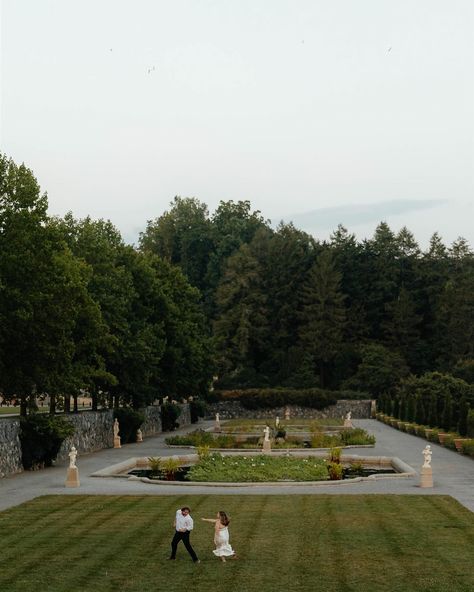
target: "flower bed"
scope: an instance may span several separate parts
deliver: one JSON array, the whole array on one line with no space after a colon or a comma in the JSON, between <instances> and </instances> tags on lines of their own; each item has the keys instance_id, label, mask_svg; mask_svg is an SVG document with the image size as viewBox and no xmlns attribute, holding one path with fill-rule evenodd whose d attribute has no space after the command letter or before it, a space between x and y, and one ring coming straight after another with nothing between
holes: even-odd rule
<instances>
[{"instance_id":1,"label":"flower bed","mask_svg":"<svg viewBox=\"0 0 474 592\"><path fill-rule=\"evenodd\" d=\"M317 431L312 432L310 439L306 440L296 438L296 435L290 435L285 439L278 438L272 447L277 448L294 448L298 447L302 448L306 447L315 448L328 448L336 446L342 446L373 445L375 442L375 437L369 434L364 430L360 428L341 430L339 433L330 435L323 432ZM247 449L262 446L261 437L242 434L237 436L220 434L218 435L200 430L184 435L167 437L165 441L168 445L181 446L208 446L212 448L220 448L224 449L235 448Z\"/></svg>"},{"instance_id":2,"label":"flower bed","mask_svg":"<svg viewBox=\"0 0 474 592\"><path fill-rule=\"evenodd\" d=\"M290 481L311 481L328 480L328 472L325 459L315 458L296 458L261 456L230 456L225 457L216 453L202 457L196 465L192 466L187 475L187 480L202 482L245 482Z\"/></svg>"}]
</instances>

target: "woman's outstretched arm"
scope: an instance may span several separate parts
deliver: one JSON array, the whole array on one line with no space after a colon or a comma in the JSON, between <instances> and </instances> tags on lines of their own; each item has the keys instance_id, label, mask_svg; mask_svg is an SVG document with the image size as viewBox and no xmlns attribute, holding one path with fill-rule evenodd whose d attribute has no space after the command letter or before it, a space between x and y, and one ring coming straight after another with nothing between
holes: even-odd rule
<instances>
[{"instance_id":1,"label":"woman's outstretched arm","mask_svg":"<svg viewBox=\"0 0 474 592\"><path fill-rule=\"evenodd\" d=\"M217 519L214 519L202 518L202 520L207 522L216 523L217 521Z\"/></svg>"}]
</instances>

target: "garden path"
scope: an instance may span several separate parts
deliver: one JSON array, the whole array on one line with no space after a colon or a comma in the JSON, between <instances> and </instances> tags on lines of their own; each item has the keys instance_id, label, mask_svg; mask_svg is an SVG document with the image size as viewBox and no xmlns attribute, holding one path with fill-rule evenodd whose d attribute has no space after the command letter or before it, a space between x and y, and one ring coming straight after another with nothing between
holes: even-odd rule
<instances>
[{"instance_id":1,"label":"garden path","mask_svg":"<svg viewBox=\"0 0 474 592\"><path fill-rule=\"evenodd\" d=\"M108 449L80 456L77 461L80 473L81 487L67 490L64 486L67 463L63 461L56 466L39 471L27 472L0 479L0 511L42 495L60 494L67 495L87 494L140 495L181 495L186 492L191 495L210 494L211 490L205 486L194 486L191 491L184 485L171 486L161 485L148 485L141 482L115 478L94 478L89 475L108 466L136 456L165 456L175 454L181 449L169 449L164 441L169 433L147 438L140 444L128 444L119 449ZM433 489L419 489L418 477L407 479L389 479L370 482L342 483L337 485L268 487L264 485L249 487L231 487L213 488L212 493L227 494L323 494L419 494L424 495L441 494L450 495L474 512L474 460L434 443L432 460L434 483ZM397 456L419 472L423 460L422 451L426 443L424 439L401 432L375 420L355 420L353 425L366 429L376 436L377 442L374 448L352 449L350 453L375 456ZM184 433L197 428L193 424L173 433ZM200 422L199 427L213 426L213 422Z\"/></svg>"}]
</instances>

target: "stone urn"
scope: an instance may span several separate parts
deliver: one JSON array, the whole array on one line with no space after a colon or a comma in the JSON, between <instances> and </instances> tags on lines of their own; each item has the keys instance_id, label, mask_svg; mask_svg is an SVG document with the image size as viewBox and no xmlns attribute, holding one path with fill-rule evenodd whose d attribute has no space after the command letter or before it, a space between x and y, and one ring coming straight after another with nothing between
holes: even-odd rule
<instances>
[{"instance_id":1,"label":"stone urn","mask_svg":"<svg viewBox=\"0 0 474 592\"><path fill-rule=\"evenodd\" d=\"M445 441L448 434L440 432L439 434L438 432L438 437L439 443L443 445Z\"/></svg>"},{"instance_id":2,"label":"stone urn","mask_svg":"<svg viewBox=\"0 0 474 592\"><path fill-rule=\"evenodd\" d=\"M456 449L458 452L462 452L462 450L463 442L467 440L466 438L454 438L454 442Z\"/></svg>"},{"instance_id":3,"label":"stone urn","mask_svg":"<svg viewBox=\"0 0 474 592\"><path fill-rule=\"evenodd\" d=\"M434 431L434 429L430 428L425 428L424 433L425 438L428 440L430 440L430 437L431 435Z\"/></svg>"}]
</instances>

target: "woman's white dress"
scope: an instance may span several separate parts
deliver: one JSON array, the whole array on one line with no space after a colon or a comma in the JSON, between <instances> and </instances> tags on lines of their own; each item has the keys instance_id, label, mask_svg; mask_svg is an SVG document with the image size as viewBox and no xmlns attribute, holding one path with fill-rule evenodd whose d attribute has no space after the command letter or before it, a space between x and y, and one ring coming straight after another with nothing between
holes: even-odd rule
<instances>
[{"instance_id":1,"label":"woman's white dress","mask_svg":"<svg viewBox=\"0 0 474 592\"><path fill-rule=\"evenodd\" d=\"M225 528L221 528L217 534L215 534L214 541L216 548L213 552L216 556L221 557L223 556L226 557L234 555L235 553L229 543L229 532L227 527L223 527Z\"/></svg>"}]
</instances>

